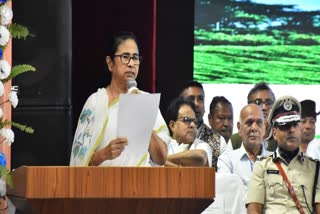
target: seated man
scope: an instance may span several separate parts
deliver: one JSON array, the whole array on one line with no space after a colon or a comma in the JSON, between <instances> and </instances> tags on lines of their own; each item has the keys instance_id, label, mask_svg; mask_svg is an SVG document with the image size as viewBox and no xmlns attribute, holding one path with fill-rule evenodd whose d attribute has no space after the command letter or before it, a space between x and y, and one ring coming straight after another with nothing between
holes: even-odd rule
<instances>
[{"instance_id":1,"label":"seated man","mask_svg":"<svg viewBox=\"0 0 320 214\"><path fill-rule=\"evenodd\" d=\"M270 127L268 123L267 122L267 118L274 102L275 100L275 96L273 92L266 82L260 82L256 84L255 84L248 94L247 98L247 102L248 104L252 103L257 105L261 108L264 115L265 127L264 143L265 148L269 151L275 151L277 147L277 143L273 140L273 138L269 136L270 132ZM232 144L228 144L228 148L235 149L240 148L242 140L238 133L237 133L233 135L232 135L230 140Z\"/></svg>"},{"instance_id":2,"label":"seated man","mask_svg":"<svg viewBox=\"0 0 320 214\"><path fill-rule=\"evenodd\" d=\"M272 133L274 138L278 144L277 150L270 156L256 162L250 179L246 202L249 213L320 213L320 190L318 172L319 166L317 162L306 157L299 149L299 145L301 141L301 130L300 121L301 105L296 99L290 96L283 96L278 99L273 106L268 117L268 121L272 128Z\"/></svg>"},{"instance_id":3,"label":"seated man","mask_svg":"<svg viewBox=\"0 0 320 214\"><path fill-rule=\"evenodd\" d=\"M248 184L253 168L253 166L259 155L260 156L265 156L271 153L266 151L263 145L263 137L265 133L265 129L264 116L262 111L260 107L255 104L249 104L242 109L240 113L240 118L237 127L240 135L242 139L242 144L240 148L235 150L224 152L218 159L218 172L235 174L239 176L247 189Z\"/></svg>"},{"instance_id":4,"label":"seated man","mask_svg":"<svg viewBox=\"0 0 320 214\"><path fill-rule=\"evenodd\" d=\"M233 130L233 108L231 103L223 96L214 96L210 104L210 111L208 115L208 120L212 130L214 130L224 137L225 141L228 143L230 138L231 138Z\"/></svg>"},{"instance_id":5,"label":"seated man","mask_svg":"<svg viewBox=\"0 0 320 214\"><path fill-rule=\"evenodd\" d=\"M316 112L315 108L316 104L313 100L304 100L300 102L302 108L301 115L301 122L302 134L301 139L300 150L310 157L314 158L315 159L320 159L320 143L319 141L315 139L315 135L317 116L320 112L316 113Z\"/></svg>"},{"instance_id":6,"label":"seated man","mask_svg":"<svg viewBox=\"0 0 320 214\"><path fill-rule=\"evenodd\" d=\"M172 138L169 143L168 148L168 155L167 160L165 166L211 166L212 154L212 150L210 145L196 138L196 134L197 130L196 127L197 123L194 104L190 101L185 100L182 98L178 98L173 100L167 109L166 120Z\"/></svg>"},{"instance_id":7,"label":"seated man","mask_svg":"<svg viewBox=\"0 0 320 214\"><path fill-rule=\"evenodd\" d=\"M205 95L204 90L202 84L196 81L191 81L186 84L181 93L180 96L184 98L193 102L195 106L196 110L196 117L198 122L197 125L197 132L196 137L201 140L209 144L212 149L212 166L215 167L217 166L217 160L219 155L223 153L226 149L227 145L224 139L217 131L213 130L209 127L203 122L203 118L205 111L204 105L205 101Z\"/></svg>"}]
</instances>

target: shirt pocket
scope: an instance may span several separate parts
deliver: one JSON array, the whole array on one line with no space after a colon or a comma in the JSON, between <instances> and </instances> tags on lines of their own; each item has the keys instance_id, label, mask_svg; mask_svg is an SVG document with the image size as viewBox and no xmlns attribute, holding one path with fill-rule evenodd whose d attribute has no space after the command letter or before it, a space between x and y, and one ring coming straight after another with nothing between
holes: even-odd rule
<instances>
[{"instance_id":1,"label":"shirt pocket","mask_svg":"<svg viewBox=\"0 0 320 214\"><path fill-rule=\"evenodd\" d=\"M277 196L281 195L282 192L284 188L284 183L281 174L266 174L265 178L266 192L266 198L271 200L275 199L276 201L279 197Z\"/></svg>"},{"instance_id":2,"label":"shirt pocket","mask_svg":"<svg viewBox=\"0 0 320 214\"><path fill-rule=\"evenodd\" d=\"M313 179L309 179L311 178L307 176L298 175L295 177L295 181L292 184L292 185L297 196L301 203L302 203L306 200L308 201L309 205L310 206L312 198L313 184Z\"/></svg>"}]
</instances>

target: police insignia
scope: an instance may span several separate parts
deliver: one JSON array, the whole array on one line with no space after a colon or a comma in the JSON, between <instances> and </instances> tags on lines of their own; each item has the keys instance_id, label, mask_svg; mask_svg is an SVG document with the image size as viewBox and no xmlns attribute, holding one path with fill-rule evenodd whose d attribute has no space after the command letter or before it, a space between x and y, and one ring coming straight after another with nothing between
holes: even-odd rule
<instances>
[{"instance_id":1,"label":"police insignia","mask_svg":"<svg viewBox=\"0 0 320 214\"><path fill-rule=\"evenodd\" d=\"M286 100L283 105L283 106L286 111L290 111L292 108L292 102L291 104L290 100Z\"/></svg>"}]
</instances>

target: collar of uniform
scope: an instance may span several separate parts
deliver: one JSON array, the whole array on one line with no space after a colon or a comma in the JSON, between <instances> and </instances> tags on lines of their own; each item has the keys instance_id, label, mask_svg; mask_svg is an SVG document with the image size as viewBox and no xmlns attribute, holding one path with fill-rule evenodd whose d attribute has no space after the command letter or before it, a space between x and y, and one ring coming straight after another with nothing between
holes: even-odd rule
<instances>
[{"instance_id":1,"label":"collar of uniform","mask_svg":"<svg viewBox=\"0 0 320 214\"><path fill-rule=\"evenodd\" d=\"M272 154L272 159L274 163L277 159L278 160L288 165L287 161L282 157L280 155L279 150L279 146L276 151Z\"/></svg>"},{"instance_id":2,"label":"collar of uniform","mask_svg":"<svg viewBox=\"0 0 320 214\"><path fill-rule=\"evenodd\" d=\"M275 152L273 152L272 157L273 162L277 160L279 160L287 164L288 164L286 160L282 157L281 156L279 150L279 146ZM293 159L298 158L296 159L302 162L304 162L305 157L303 153L302 151L301 153L300 149L298 153Z\"/></svg>"},{"instance_id":3,"label":"collar of uniform","mask_svg":"<svg viewBox=\"0 0 320 214\"><path fill-rule=\"evenodd\" d=\"M299 150L299 152L297 156L297 159L301 161L302 162L304 162L305 156L303 152Z\"/></svg>"}]
</instances>

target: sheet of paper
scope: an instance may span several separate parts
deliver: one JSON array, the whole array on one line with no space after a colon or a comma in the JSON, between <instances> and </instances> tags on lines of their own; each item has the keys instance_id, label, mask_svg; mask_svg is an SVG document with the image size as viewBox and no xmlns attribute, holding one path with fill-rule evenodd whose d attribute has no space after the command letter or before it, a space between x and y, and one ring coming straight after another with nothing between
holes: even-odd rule
<instances>
[{"instance_id":1,"label":"sheet of paper","mask_svg":"<svg viewBox=\"0 0 320 214\"><path fill-rule=\"evenodd\" d=\"M147 157L149 144L151 136L152 131L154 127L159 108L160 94L121 94L119 102L118 124L117 137L128 137L128 145L122 153L121 155L122 163L119 164L122 166L137 166L143 159Z\"/></svg>"}]
</instances>

